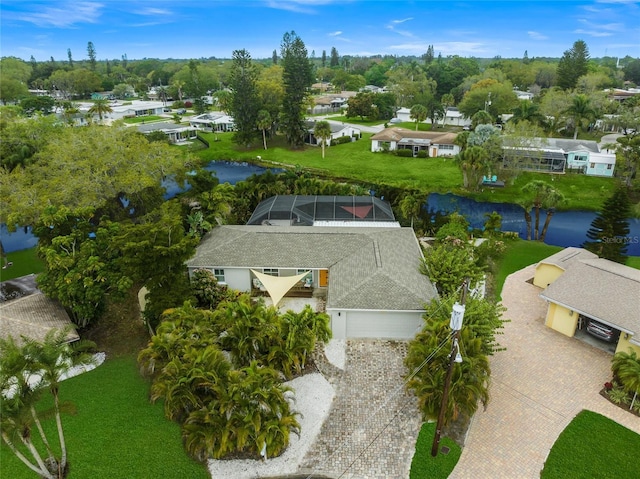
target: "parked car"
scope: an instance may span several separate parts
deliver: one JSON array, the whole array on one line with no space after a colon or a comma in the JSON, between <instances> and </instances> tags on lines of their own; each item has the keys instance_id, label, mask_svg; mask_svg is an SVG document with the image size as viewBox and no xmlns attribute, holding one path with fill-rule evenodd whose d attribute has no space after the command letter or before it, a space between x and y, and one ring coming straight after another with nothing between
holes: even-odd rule
<instances>
[{"instance_id":1,"label":"parked car","mask_svg":"<svg viewBox=\"0 0 640 479\"><path fill-rule=\"evenodd\" d=\"M186 109L182 108L177 110L177 114L181 114L181 115L186 113Z\"/></svg>"},{"instance_id":2,"label":"parked car","mask_svg":"<svg viewBox=\"0 0 640 479\"><path fill-rule=\"evenodd\" d=\"M586 328L587 332L596 337L605 341L610 342L616 342L619 337L620 331L610 326L595 320L589 318Z\"/></svg>"}]
</instances>

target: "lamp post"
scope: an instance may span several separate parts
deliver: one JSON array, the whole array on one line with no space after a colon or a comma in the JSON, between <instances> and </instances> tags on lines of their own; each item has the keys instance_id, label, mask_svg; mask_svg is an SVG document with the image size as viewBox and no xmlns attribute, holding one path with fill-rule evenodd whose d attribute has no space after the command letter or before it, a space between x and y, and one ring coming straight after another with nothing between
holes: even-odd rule
<instances>
[{"instance_id":1,"label":"lamp post","mask_svg":"<svg viewBox=\"0 0 640 479\"><path fill-rule=\"evenodd\" d=\"M438 453L439 444L444 423L444 417L448 401L449 390L453 371L454 363L461 363L462 359L459 349L458 340L460 329L461 329L464 315L467 290L469 281L465 279L462 286L461 303L455 303L451 314L450 327L454 332L449 360L449 364L444 386L442 399L433 442L431 452L432 457L436 457Z\"/></svg>"}]
</instances>

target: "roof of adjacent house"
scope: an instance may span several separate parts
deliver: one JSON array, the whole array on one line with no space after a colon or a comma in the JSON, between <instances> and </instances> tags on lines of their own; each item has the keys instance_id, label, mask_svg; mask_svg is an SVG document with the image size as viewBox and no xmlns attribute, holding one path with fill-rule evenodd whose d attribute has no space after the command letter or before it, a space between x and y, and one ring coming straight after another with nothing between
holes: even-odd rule
<instances>
[{"instance_id":1,"label":"roof of adjacent house","mask_svg":"<svg viewBox=\"0 0 640 479\"><path fill-rule=\"evenodd\" d=\"M58 302L47 297L35 287L35 276L30 276L2 283L4 291L9 288L19 290L16 299L10 299L0 303L0 337L5 338L12 336L17 342L23 336L39 341L43 341L47 333L53 329L63 329L72 324L66 311ZM73 329L66 338L71 342L79 339L77 332Z\"/></svg>"},{"instance_id":2,"label":"roof of adjacent house","mask_svg":"<svg viewBox=\"0 0 640 479\"><path fill-rule=\"evenodd\" d=\"M629 333L640 336L640 270L601 258L577 260L553 283L546 288L541 294L542 298L574 310L591 318L596 319Z\"/></svg>"},{"instance_id":3,"label":"roof of adjacent house","mask_svg":"<svg viewBox=\"0 0 640 479\"><path fill-rule=\"evenodd\" d=\"M205 236L194 257L186 263L191 268L270 268L293 269L329 269L329 279L326 308L331 309L383 310L418 311L424 309L424 305L437 296L435 288L426 276L418 272L423 256L412 228L372 228L289 226L278 227L253 225L226 225L217 227Z\"/></svg>"},{"instance_id":4,"label":"roof of adjacent house","mask_svg":"<svg viewBox=\"0 0 640 479\"><path fill-rule=\"evenodd\" d=\"M165 132L174 131L180 131L193 130L194 127L188 126L181 124L177 124L173 122L157 122L153 123L137 124L137 130L142 133L149 133L155 131L161 131Z\"/></svg>"},{"instance_id":5,"label":"roof of adjacent house","mask_svg":"<svg viewBox=\"0 0 640 479\"><path fill-rule=\"evenodd\" d=\"M583 248L572 247L568 247L540 261L536 267L543 264L551 264L559 267L565 270L571 265L576 262L587 259L595 259L599 257L597 255Z\"/></svg>"},{"instance_id":6,"label":"roof of adjacent house","mask_svg":"<svg viewBox=\"0 0 640 479\"><path fill-rule=\"evenodd\" d=\"M351 129L358 132L360 131L359 129L350 125L347 125L330 121L326 122L329 124L331 133L334 134L350 128ZM314 132L316 123L316 121L307 121L305 123L306 127L310 132Z\"/></svg>"},{"instance_id":7,"label":"roof of adjacent house","mask_svg":"<svg viewBox=\"0 0 640 479\"><path fill-rule=\"evenodd\" d=\"M562 153L566 153L578 151L587 151L599 154L600 150L597 142L592 140L555 138L537 138L522 139L517 137L511 137L507 136L502 138L504 146L510 146L521 149L530 150L534 149L550 151L554 149L560 150ZM524 140L526 144L522 144L522 140Z\"/></svg>"},{"instance_id":8,"label":"roof of adjacent house","mask_svg":"<svg viewBox=\"0 0 640 479\"><path fill-rule=\"evenodd\" d=\"M449 132L433 132L415 131L399 127L389 127L376 134L371 137L371 140L386 141L394 141L398 142L404 139L410 140L412 139L429 140L435 144L453 144L457 134Z\"/></svg>"}]
</instances>

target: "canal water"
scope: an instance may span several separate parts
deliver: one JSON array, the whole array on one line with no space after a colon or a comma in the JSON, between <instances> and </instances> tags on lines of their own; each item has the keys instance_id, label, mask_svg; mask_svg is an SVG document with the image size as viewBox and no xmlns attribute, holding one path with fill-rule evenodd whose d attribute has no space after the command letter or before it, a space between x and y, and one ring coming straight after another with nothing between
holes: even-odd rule
<instances>
[{"instance_id":1,"label":"canal water","mask_svg":"<svg viewBox=\"0 0 640 479\"><path fill-rule=\"evenodd\" d=\"M515 204L480 202L451 194L429 194L424 207L429 211L450 213L456 211L465 216L473 228L482 228L486 219L484 215L495 211L502 216L502 230L517 232L522 239L526 238L526 226L523 209ZM581 246L586 239L586 233L597 213L585 211L563 211L554 213L544 243L564 247ZM262 174L268 169L253 164L222 161L213 161L204 168L215 173L220 182L234 184L255 174ZM5 225L0 225L0 238L5 249L8 252L30 248L37 244L37 239L28 228L19 228L15 233L9 233ZM631 218L627 254L640 257L640 220ZM188 185L179 185L175 182L168 181L163 184L167 190L164 198L170 198L188 189ZM544 221L547 212L541 211L541 225ZM272 169L275 174L284 170Z\"/></svg>"}]
</instances>

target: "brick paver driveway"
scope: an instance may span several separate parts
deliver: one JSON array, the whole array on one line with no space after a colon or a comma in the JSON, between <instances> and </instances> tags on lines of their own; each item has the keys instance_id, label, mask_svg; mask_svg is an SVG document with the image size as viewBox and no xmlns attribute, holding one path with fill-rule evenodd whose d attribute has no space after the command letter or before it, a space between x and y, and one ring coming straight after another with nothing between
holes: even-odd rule
<instances>
[{"instance_id":1,"label":"brick paver driveway","mask_svg":"<svg viewBox=\"0 0 640 479\"><path fill-rule=\"evenodd\" d=\"M543 323L547 304L538 296L540 289L527 282L534 275L534 265L508 276L503 289L503 304L508 309L504 316L512 321L505 325L503 336L499 336L499 342L508 349L491 357L491 399L486 411L479 410L473 419L462 456L450 478L538 479L548 454L559 434L581 410L586 409L600 413L640 434L640 419L618 408L599 395L599 391L610 376L611 355L586 344L545 327Z\"/></svg>"}]
</instances>

